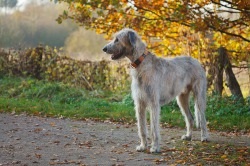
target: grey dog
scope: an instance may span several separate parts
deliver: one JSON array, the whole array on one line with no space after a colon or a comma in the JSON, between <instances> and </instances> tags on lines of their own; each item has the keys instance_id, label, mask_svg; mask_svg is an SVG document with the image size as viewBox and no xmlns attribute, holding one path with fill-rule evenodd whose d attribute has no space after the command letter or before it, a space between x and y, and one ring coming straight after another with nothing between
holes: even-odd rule
<instances>
[{"instance_id":1,"label":"grey dog","mask_svg":"<svg viewBox=\"0 0 250 166\"><path fill-rule=\"evenodd\" d=\"M206 90L207 84L205 72L200 63L194 58L187 56L181 56L174 58L161 58L157 57L146 49L146 45L135 31L131 29L125 28L116 34L114 40L112 41L103 48L103 51L111 55L111 60L117 60L126 56L131 62L131 69L132 83L131 87L136 113L138 129L138 133L140 138L140 145L135 149L138 151L144 151L147 147L147 139L146 110L149 110L150 115L151 137L152 141L150 151L153 153L160 152L160 114L161 106L168 103L176 97L180 109L185 119L187 131L182 137L183 140L191 140L194 121L189 108L189 100L190 92L193 92L195 103L195 119L197 128L201 127L201 141L207 141L208 135L206 124L205 112L206 106Z\"/></svg>"}]
</instances>

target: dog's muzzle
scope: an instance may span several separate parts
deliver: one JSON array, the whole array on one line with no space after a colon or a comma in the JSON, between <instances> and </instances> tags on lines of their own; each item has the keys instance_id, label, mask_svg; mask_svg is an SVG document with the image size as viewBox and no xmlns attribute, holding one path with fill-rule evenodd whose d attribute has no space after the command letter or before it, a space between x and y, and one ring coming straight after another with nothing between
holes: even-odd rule
<instances>
[{"instance_id":1,"label":"dog's muzzle","mask_svg":"<svg viewBox=\"0 0 250 166\"><path fill-rule=\"evenodd\" d=\"M121 52L115 53L111 53L108 51L108 47L106 45L103 49L104 52L108 54L112 54L111 57L112 60L116 60L120 58L121 58L124 53L125 50L123 48Z\"/></svg>"}]
</instances>

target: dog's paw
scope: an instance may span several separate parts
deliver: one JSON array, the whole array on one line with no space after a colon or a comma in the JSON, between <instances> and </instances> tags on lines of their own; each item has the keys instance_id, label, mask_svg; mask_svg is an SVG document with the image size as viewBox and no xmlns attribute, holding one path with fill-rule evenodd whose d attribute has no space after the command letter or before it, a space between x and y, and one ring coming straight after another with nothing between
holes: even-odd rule
<instances>
[{"instance_id":1,"label":"dog's paw","mask_svg":"<svg viewBox=\"0 0 250 166\"><path fill-rule=\"evenodd\" d=\"M191 141L191 136L184 135L180 138L183 140Z\"/></svg>"},{"instance_id":2,"label":"dog's paw","mask_svg":"<svg viewBox=\"0 0 250 166\"><path fill-rule=\"evenodd\" d=\"M160 153L160 148L161 147L153 146L150 148L150 152L153 153Z\"/></svg>"},{"instance_id":3,"label":"dog's paw","mask_svg":"<svg viewBox=\"0 0 250 166\"><path fill-rule=\"evenodd\" d=\"M208 138L206 137L201 137L201 142L208 142Z\"/></svg>"},{"instance_id":4,"label":"dog's paw","mask_svg":"<svg viewBox=\"0 0 250 166\"><path fill-rule=\"evenodd\" d=\"M140 145L136 147L136 151L141 152L145 151L146 150L146 146L144 145Z\"/></svg>"}]
</instances>

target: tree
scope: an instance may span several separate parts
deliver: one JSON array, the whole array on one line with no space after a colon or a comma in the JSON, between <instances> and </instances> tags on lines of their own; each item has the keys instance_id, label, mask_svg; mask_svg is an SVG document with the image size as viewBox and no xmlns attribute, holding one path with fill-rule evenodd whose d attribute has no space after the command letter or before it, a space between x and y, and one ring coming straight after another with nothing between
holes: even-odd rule
<instances>
[{"instance_id":1,"label":"tree","mask_svg":"<svg viewBox=\"0 0 250 166\"><path fill-rule=\"evenodd\" d=\"M215 90L220 94L222 94L223 86L223 71L225 70L227 84L230 89L232 94L236 97L239 98L243 98L242 91L241 93L240 87L238 83L232 70L232 64L230 63L226 49L224 47L220 47L218 50L218 54L216 70L215 75Z\"/></svg>"},{"instance_id":2,"label":"tree","mask_svg":"<svg viewBox=\"0 0 250 166\"><path fill-rule=\"evenodd\" d=\"M12 8L16 6L17 2L17 0L0 0L0 7L8 7Z\"/></svg>"},{"instance_id":3,"label":"tree","mask_svg":"<svg viewBox=\"0 0 250 166\"><path fill-rule=\"evenodd\" d=\"M67 2L69 6L69 10L62 13L57 20L60 24L65 19L73 19L81 25L88 29L93 29L98 33L105 34L106 38L111 38L113 33L125 27L129 27L136 30L148 44L148 48L153 50L158 55L177 55L182 54L191 55L204 63L204 65L215 65L215 59L219 56L214 56L217 49L223 46L229 53L229 57L230 61L238 65L243 61L247 61L250 53L250 0L166 0L124 0L120 1L116 0L107 1L93 0L58 0L61 2Z\"/></svg>"},{"instance_id":4,"label":"tree","mask_svg":"<svg viewBox=\"0 0 250 166\"><path fill-rule=\"evenodd\" d=\"M64 22L66 23L62 25L58 25L55 21L55 16L59 15L66 7L65 5L61 4L62 5L52 3L45 5L39 5L35 3L31 3L26 6L24 11L19 11L17 10L10 14L0 14L0 47L4 47L8 48L12 47L16 47L20 48L37 46L39 44L43 44L53 46L60 47L64 46L64 42L69 35L70 34L77 29L77 26L70 21Z\"/></svg>"}]
</instances>

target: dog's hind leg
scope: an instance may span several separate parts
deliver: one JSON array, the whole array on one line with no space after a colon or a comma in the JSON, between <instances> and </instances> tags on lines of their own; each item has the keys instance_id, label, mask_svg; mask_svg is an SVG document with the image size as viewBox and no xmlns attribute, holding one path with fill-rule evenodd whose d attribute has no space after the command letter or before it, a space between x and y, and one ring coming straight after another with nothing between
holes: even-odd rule
<instances>
[{"instance_id":1,"label":"dog's hind leg","mask_svg":"<svg viewBox=\"0 0 250 166\"><path fill-rule=\"evenodd\" d=\"M146 150L147 146L147 136L146 119L146 109L145 102L144 102L140 100L139 101L135 101L135 105L137 121L138 129L138 133L140 140L140 145L136 147L137 152L138 151L142 151Z\"/></svg>"},{"instance_id":2,"label":"dog's hind leg","mask_svg":"<svg viewBox=\"0 0 250 166\"><path fill-rule=\"evenodd\" d=\"M184 93L178 96L177 98L177 102L183 115L185 119L187 132L186 131L186 135L183 135L182 138L184 140L191 140L192 136L193 123L194 123L193 117L190 111L189 106L189 91L188 93Z\"/></svg>"},{"instance_id":3,"label":"dog's hind leg","mask_svg":"<svg viewBox=\"0 0 250 166\"><path fill-rule=\"evenodd\" d=\"M205 113L206 105L206 85L204 82L204 87L199 86L197 85L194 90L195 104L195 108L196 122L198 128L200 125L201 131L201 141L207 141L208 139L208 133L207 129Z\"/></svg>"}]
</instances>

